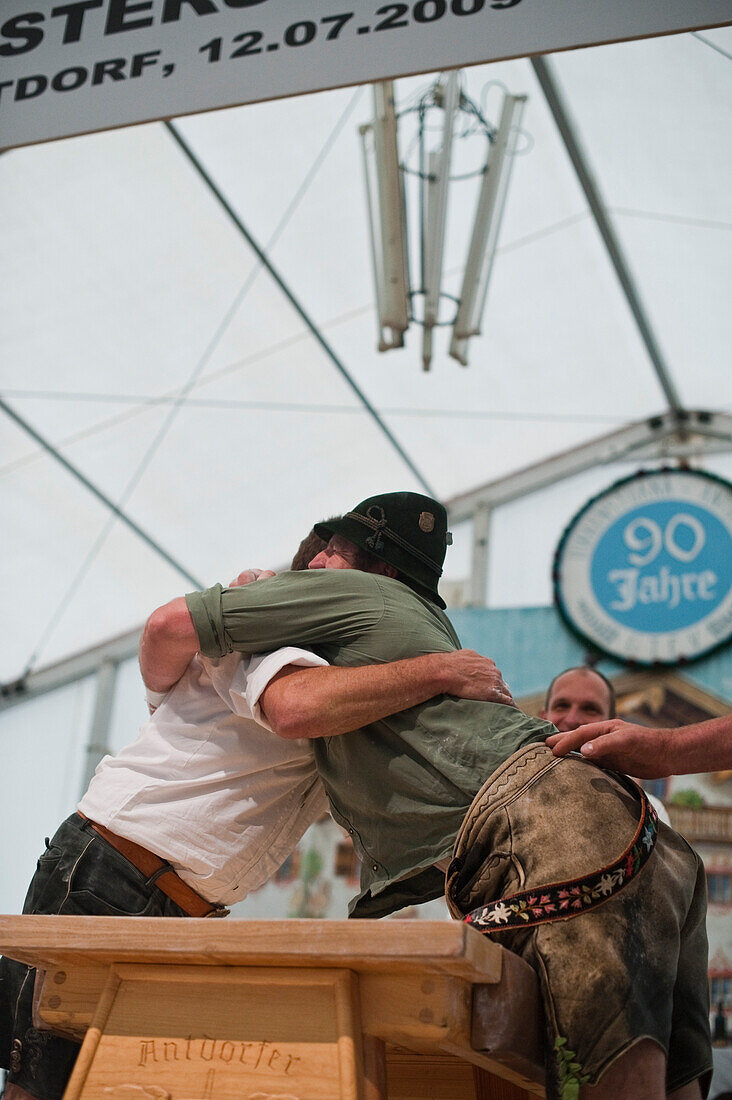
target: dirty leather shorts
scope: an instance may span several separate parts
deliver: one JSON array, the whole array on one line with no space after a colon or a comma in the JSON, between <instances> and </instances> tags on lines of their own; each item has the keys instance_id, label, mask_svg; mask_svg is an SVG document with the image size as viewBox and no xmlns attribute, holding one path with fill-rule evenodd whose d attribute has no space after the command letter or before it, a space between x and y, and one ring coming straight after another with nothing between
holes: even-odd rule
<instances>
[{"instance_id":1,"label":"dirty leather shorts","mask_svg":"<svg viewBox=\"0 0 732 1100\"><path fill-rule=\"evenodd\" d=\"M149 884L143 874L92 829L89 822L74 813L60 827L40 857L25 900L23 913L122 916L186 916L183 910L153 884ZM0 960L0 1065L11 1070L8 1081L25 1089L39 1100L61 1100L79 1050L79 1044L33 1027L32 1010L35 970L3 956Z\"/></svg>"},{"instance_id":2,"label":"dirty leather shorts","mask_svg":"<svg viewBox=\"0 0 732 1100\"><path fill-rule=\"evenodd\" d=\"M704 868L698 856L677 833L661 822L655 849L638 875L608 901L565 920L490 935L530 963L539 976L547 1033L547 1097L576 1097L579 1084L596 1084L606 1069L636 1042L646 1037L658 1043L667 1054L667 1092L699 1078L703 1097L708 1092L712 1065L707 977L706 888ZM512 755L489 779L474 799L458 834L447 882L447 900L453 917L462 918L476 907L524 890L542 886L596 873L617 859L632 839L641 812L640 799L612 774L575 755L559 759L543 744L530 744Z\"/></svg>"}]
</instances>

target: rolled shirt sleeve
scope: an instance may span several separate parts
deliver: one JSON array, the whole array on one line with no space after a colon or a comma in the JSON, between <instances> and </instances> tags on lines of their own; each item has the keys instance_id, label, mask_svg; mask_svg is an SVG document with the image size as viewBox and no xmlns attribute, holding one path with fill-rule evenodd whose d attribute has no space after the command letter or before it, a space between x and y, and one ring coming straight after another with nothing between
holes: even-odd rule
<instances>
[{"instance_id":1,"label":"rolled shirt sleeve","mask_svg":"<svg viewBox=\"0 0 732 1100\"><path fill-rule=\"evenodd\" d=\"M199 638L200 652L204 657L217 658L233 651L253 653L276 649L287 644L306 645L352 640L379 622L384 613L384 599L376 577L354 570L320 570L311 572L286 573L236 588L224 588L218 584L204 591L186 594L186 602Z\"/></svg>"},{"instance_id":2,"label":"rolled shirt sleeve","mask_svg":"<svg viewBox=\"0 0 732 1100\"><path fill-rule=\"evenodd\" d=\"M224 637L221 601L221 595L224 590L221 584L216 584L208 589L186 594L185 599L199 639L199 651L202 656L214 659L222 657L233 651L233 646L227 644Z\"/></svg>"}]
</instances>

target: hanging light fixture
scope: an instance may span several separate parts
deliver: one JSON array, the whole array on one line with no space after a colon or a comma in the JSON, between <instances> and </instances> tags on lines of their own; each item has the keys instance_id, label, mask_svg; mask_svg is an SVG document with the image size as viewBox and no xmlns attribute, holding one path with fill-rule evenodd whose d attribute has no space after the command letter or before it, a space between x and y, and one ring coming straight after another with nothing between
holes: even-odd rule
<instances>
[{"instance_id":1,"label":"hanging light fixture","mask_svg":"<svg viewBox=\"0 0 732 1100\"><path fill-rule=\"evenodd\" d=\"M526 96L505 95L498 130L490 146L483 173L474 222L449 350L449 354L463 365L467 367L467 344L470 337L481 334L481 325L513 161L510 146L515 131L519 129Z\"/></svg>"},{"instance_id":2,"label":"hanging light fixture","mask_svg":"<svg viewBox=\"0 0 732 1100\"><path fill-rule=\"evenodd\" d=\"M421 254L422 292L424 300L422 356L424 369L428 371L432 358L432 336L434 327L438 324L448 207L448 195L455 119L460 99L459 74L453 71L436 91L436 102L444 114L440 147L425 153L424 143L420 144L421 224ZM422 170L426 158L426 171Z\"/></svg>"},{"instance_id":3,"label":"hanging light fixture","mask_svg":"<svg viewBox=\"0 0 732 1100\"><path fill-rule=\"evenodd\" d=\"M397 120L394 103L393 83L389 81L374 84L374 121L361 128L365 177L379 332L378 351L403 346L405 333L411 319L411 309L404 179L398 157Z\"/></svg>"},{"instance_id":4,"label":"hanging light fixture","mask_svg":"<svg viewBox=\"0 0 732 1100\"><path fill-rule=\"evenodd\" d=\"M433 360L433 329L447 324L453 328L448 354L466 366L469 338L481 332L481 325L515 149L515 135L519 131L526 98L505 93L498 128L490 126L480 109L461 90L461 72L444 74L401 115L396 112L393 82L374 84L374 121L361 127L379 330L378 350L383 351L404 346L404 334L412 320L422 326L422 366L428 371ZM450 183L477 175L481 179L460 294L457 299L443 291L443 262L447 237ZM451 174L455 140L478 135L487 141L487 152L478 171L458 178ZM413 290L410 284L407 203L410 177L417 180L419 218L419 286ZM412 168L399 158L399 122L406 114L417 114L418 167ZM453 320L440 321L440 306L448 299L457 304ZM415 310L415 299L421 299L421 309ZM440 111L439 123L429 124Z\"/></svg>"}]
</instances>

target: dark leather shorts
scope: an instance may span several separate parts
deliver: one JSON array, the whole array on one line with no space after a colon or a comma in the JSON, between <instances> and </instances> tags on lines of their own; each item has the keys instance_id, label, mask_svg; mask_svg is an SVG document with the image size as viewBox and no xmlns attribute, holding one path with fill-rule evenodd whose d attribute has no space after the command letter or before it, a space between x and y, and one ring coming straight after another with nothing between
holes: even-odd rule
<instances>
[{"instance_id":1,"label":"dark leather shorts","mask_svg":"<svg viewBox=\"0 0 732 1100\"><path fill-rule=\"evenodd\" d=\"M117 916L186 916L184 912L98 834L77 814L72 814L59 828L39 860L25 900L23 913L67 915L71 914ZM79 1050L79 1045L33 1026L32 1011L35 970L3 956L0 961L0 1064L11 1071L7 1081L22 1087L39 1100L61 1100Z\"/></svg>"},{"instance_id":2,"label":"dark leather shorts","mask_svg":"<svg viewBox=\"0 0 732 1100\"><path fill-rule=\"evenodd\" d=\"M672 1091L699 1077L703 1095L707 1094L712 1066L707 976L706 885L703 864L691 847L673 830L661 823L655 849L638 875L606 902L565 920L494 934L497 941L524 957L538 973L547 1026L547 1097L575 1096L579 1083L595 1084L614 1061L643 1037L656 1041L667 1054L667 1091ZM622 854L639 823L640 799L611 774L577 756L557 759L544 744L530 744L514 754L492 775L475 798L459 832L455 847L456 866L448 875L447 898L453 916L460 918L477 907L527 889L541 893L540 886L595 874Z\"/></svg>"}]
</instances>

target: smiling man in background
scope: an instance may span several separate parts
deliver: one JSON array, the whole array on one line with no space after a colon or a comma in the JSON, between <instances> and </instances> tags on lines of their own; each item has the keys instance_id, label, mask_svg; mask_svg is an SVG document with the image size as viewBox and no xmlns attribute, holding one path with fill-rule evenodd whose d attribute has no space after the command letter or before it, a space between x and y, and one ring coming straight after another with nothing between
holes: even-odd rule
<instances>
[{"instance_id":1,"label":"smiling man in background","mask_svg":"<svg viewBox=\"0 0 732 1100\"><path fill-rule=\"evenodd\" d=\"M554 724L560 734L570 733L587 724L609 722L616 717L616 700L614 686L601 672L588 666L576 666L559 673L552 681L548 689L544 708L540 715ZM651 794L645 793L661 821L670 826L671 822L667 810L660 799ZM557 756L566 755L566 751L557 751L557 742L566 743L557 735L553 735L546 740ZM636 780L639 773L632 771L632 775ZM622 767L616 770L628 771Z\"/></svg>"},{"instance_id":2,"label":"smiling man in background","mask_svg":"<svg viewBox=\"0 0 732 1100\"><path fill-rule=\"evenodd\" d=\"M551 682L547 691L544 708L541 713L541 717L552 723L561 732L573 730L586 723L614 718L616 711L615 691L611 682L596 669L585 666L576 666L559 673Z\"/></svg>"}]
</instances>

